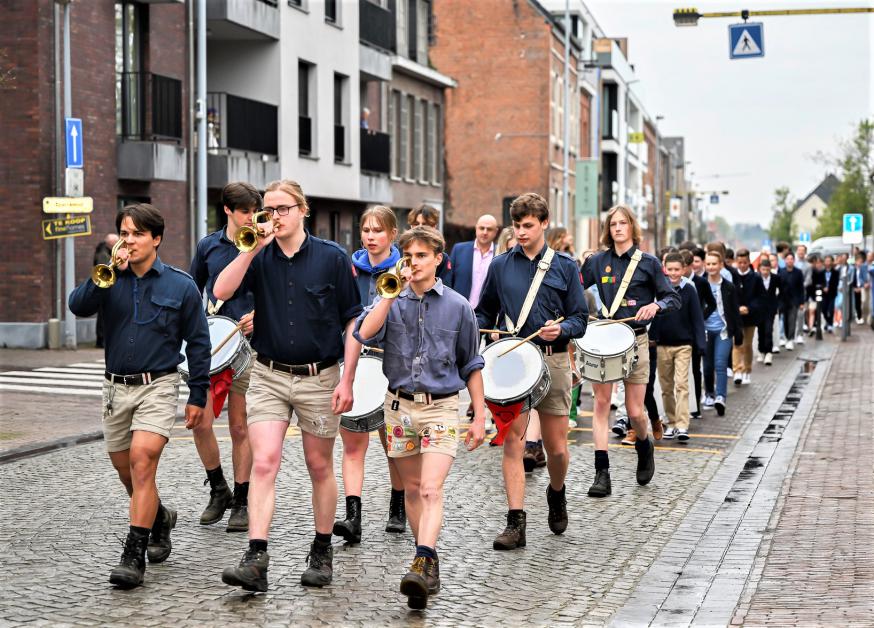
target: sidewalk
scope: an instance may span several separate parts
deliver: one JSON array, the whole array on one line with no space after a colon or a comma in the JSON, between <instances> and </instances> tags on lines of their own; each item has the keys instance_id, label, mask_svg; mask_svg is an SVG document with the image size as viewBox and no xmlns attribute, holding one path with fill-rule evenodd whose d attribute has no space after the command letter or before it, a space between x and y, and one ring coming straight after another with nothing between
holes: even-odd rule
<instances>
[{"instance_id":1,"label":"sidewalk","mask_svg":"<svg viewBox=\"0 0 874 628\"><path fill-rule=\"evenodd\" d=\"M760 550L756 566L732 623L748 625L871 625L874 608L874 453L874 332L855 325L851 337L839 348L811 422L793 461L795 468L786 478L776 512L769 526L773 531Z\"/></svg>"}]
</instances>

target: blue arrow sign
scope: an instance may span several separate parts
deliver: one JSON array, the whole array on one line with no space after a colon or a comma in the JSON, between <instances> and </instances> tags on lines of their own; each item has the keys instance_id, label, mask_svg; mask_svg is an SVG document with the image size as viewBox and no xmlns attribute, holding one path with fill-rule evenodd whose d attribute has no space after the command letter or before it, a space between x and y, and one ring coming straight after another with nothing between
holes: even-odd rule
<instances>
[{"instance_id":1,"label":"blue arrow sign","mask_svg":"<svg viewBox=\"0 0 874 628\"><path fill-rule=\"evenodd\" d=\"M66 164L67 168L83 168L83 148L82 125L81 119L73 118L65 118L66 128L65 138L66 146Z\"/></svg>"},{"instance_id":2,"label":"blue arrow sign","mask_svg":"<svg viewBox=\"0 0 874 628\"><path fill-rule=\"evenodd\" d=\"M719 202L719 195L717 194L712 194L710 197L710 204L718 204Z\"/></svg>"},{"instance_id":3,"label":"blue arrow sign","mask_svg":"<svg viewBox=\"0 0 874 628\"><path fill-rule=\"evenodd\" d=\"M863 218L862 214L843 214L843 231L848 233L857 232L861 232L863 227Z\"/></svg>"},{"instance_id":4,"label":"blue arrow sign","mask_svg":"<svg viewBox=\"0 0 874 628\"><path fill-rule=\"evenodd\" d=\"M811 242L811 236L810 232L800 232L799 234L798 241L801 243L807 243Z\"/></svg>"},{"instance_id":5,"label":"blue arrow sign","mask_svg":"<svg viewBox=\"0 0 874 628\"><path fill-rule=\"evenodd\" d=\"M731 59L759 57L764 57L763 23L741 23L729 25L729 50Z\"/></svg>"}]
</instances>

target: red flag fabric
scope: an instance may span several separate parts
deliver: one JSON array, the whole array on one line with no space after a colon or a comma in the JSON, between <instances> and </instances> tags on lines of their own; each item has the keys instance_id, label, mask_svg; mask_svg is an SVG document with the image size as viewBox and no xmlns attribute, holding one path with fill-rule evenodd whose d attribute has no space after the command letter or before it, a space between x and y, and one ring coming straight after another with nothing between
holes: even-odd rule
<instances>
[{"instance_id":1,"label":"red flag fabric","mask_svg":"<svg viewBox=\"0 0 874 628\"><path fill-rule=\"evenodd\" d=\"M210 377L210 385L212 393L214 417L218 417L221 413L226 399L230 391L233 380L233 376L234 372L232 368L227 369Z\"/></svg>"},{"instance_id":2,"label":"red flag fabric","mask_svg":"<svg viewBox=\"0 0 874 628\"><path fill-rule=\"evenodd\" d=\"M519 416L524 404L524 400L508 405L500 405L486 400L486 404L493 416L497 429L497 434L491 442L495 445L500 445L502 444L513 421Z\"/></svg>"}]
</instances>

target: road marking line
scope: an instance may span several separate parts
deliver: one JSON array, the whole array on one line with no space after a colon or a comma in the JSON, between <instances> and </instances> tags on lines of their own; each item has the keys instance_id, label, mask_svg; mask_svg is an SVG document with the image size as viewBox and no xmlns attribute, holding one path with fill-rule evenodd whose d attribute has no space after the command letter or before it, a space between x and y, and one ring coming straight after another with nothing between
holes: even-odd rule
<instances>
[{"instance_id":1,"label":"road marking line","mask_svg":"<svg viewBox=\"0 0 874 628\"><path fill-rule=\"evenodd\" d=\"M656 445L656 450L660 452L677 452L704 453L718 455L724 455L728 452L722 450L688 447L664 447ZM612 443L607 446L612 449L620 449L628 451L634 451L634 446L630 445L614 444ZM566 441L570 445L582 446L594 448L594 443L582 443L572 440Z\"/></svg>"},{"instance_id":2,"label":"road marking line","mask_svg":"<svg viewBox=\"0 0 874 628\"><path fill-rule=\"evenodd\" d=\"M739 439L739 436L735 435L713 434L689 434L690 438L707 438L714 439L735 440ZM591 432L592 428L578 428L570 428L570 431L575 432Z\"/></svg>"},{"instance_id":3,"label":"road marking line","mask_svg":"<svg viewBox=\"0 0 874 628\"><path fill-rule=\"evenodd\" d=\"M103 371L97 371L94 369L77 368L63 367L41 367L33 370L40 372L68 373L92 375Z\"/></svg>"},{"instance_id":4,"label":"road marking line","mask_svg":"<svg viewBox=\"0 0 874 628\"><path fill-rule=\"evenodd\" d=\"M0 372L0 376L20 376L30 377L49 378L61 376L65 379L72 380L96 382L100 382L104 381L103 373L91 375L48 372L26 371L8 371L6 372Z\"/></svg>"},{"instance_id":5,"label":"road marking line","mask_svg":"<svg viewBox=\"0 0 874 628\"><path fill-rule=\"evenodd\" d=\"M48 388L41 388L33 386L16 385L4 384L0 384L0 390L23 392L32 392L54 394L62 394L84 396L102 396L102 391L95 389L83 389L67 388L60 390Z\"/></svg>"}]
</instances>

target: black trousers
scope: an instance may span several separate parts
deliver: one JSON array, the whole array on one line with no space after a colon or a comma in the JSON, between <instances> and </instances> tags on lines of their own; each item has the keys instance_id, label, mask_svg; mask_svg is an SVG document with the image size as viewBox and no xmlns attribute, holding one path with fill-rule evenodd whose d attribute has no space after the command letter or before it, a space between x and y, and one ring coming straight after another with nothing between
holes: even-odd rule
<instances>
[{"instance_id":1,"label":"black trousers","mask_svg":"<svg viewBox=\"0 0 874 628\"><path fill-rule=\"evenodd\" d=\"M758 350L760 354L773 353L773 331L774 315L766 312L764 316L764 320L757 326L758 336Z\"/></svg>"},{"instance_id":2,"label":"black trousers","mask_svg":"<svg viewBox=\"0 0 874 628\"><path fill-rule=\"evenodd\" d=\"M863 319L862 304L862 294L861 290L856 293L854 288L853 296L853 300L855 308L855 319Z\"/></svg>"},{"instance_id":3,"label":"black trousers","mask_svg":"<svg viewBox=\"0 0 874 628\"><path fill-rule=\"evenodd\" d=\"M645 407L648 417L651 422L659 419L658 407L654 395L654 386L657 369L657 348L653 345L649 345L649 358L650 362L649 379L647 385L644 402Z\"/></svg>"}]
</instances>

